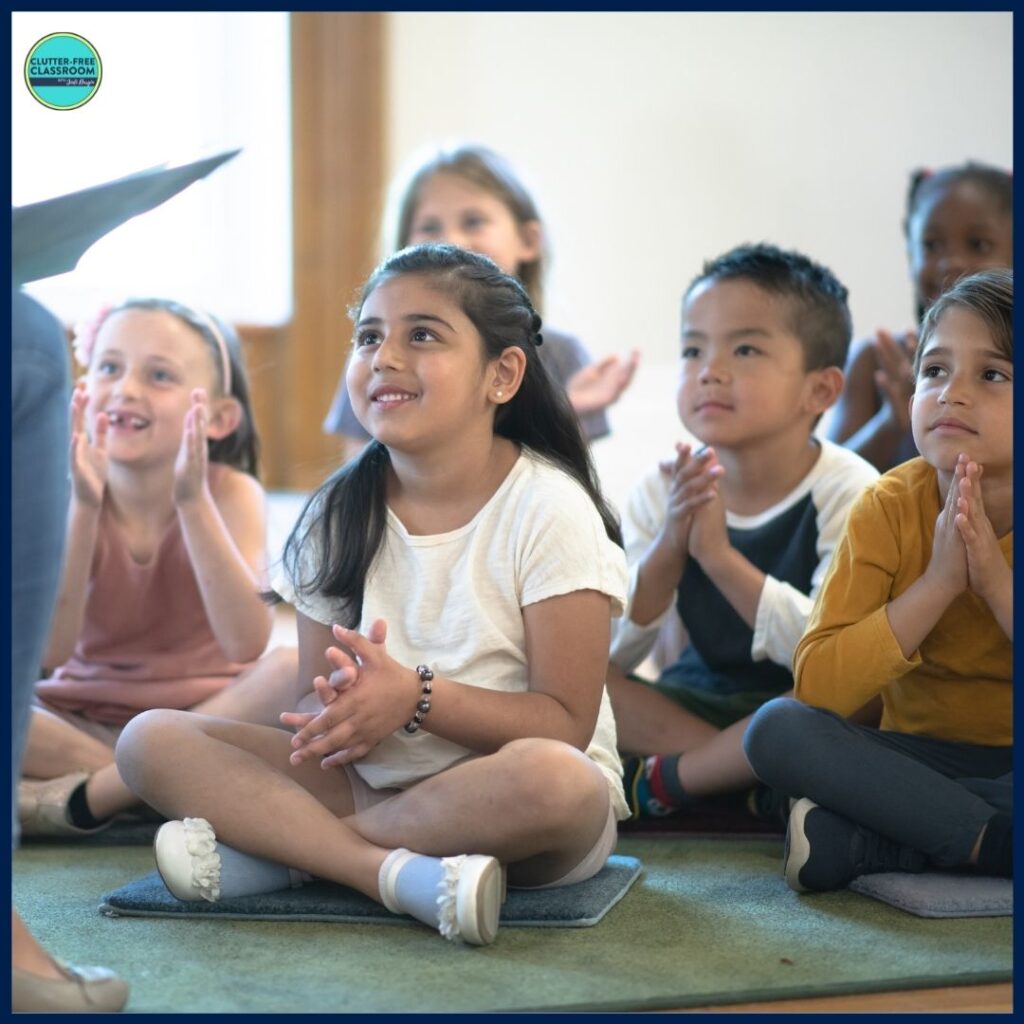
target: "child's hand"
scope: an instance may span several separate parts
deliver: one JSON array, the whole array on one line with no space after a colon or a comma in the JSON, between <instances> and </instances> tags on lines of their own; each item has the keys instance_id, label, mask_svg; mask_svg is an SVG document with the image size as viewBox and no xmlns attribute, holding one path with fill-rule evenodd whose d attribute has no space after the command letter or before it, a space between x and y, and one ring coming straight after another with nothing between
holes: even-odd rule
<instances>
[{"instance_id":1,"label":"child's hand","mask_svg":"<svg viewBox=\"0 0 1024 1024\"><path fill-rule=\"evenodd\" d=\"M957 506L956 525L966 549L968 583L971 590L988 603L996 592L1007 585L1012 579L1012 571L1003 556L991 522L985 512L980 483L984 468L973 461L965 461L964 476L960 479Z\"/></svg>"},{"instance_id":2,"label":"child's hand","mask_svg":"<svg viewBox=\"0 0 1024 1024\"><path fill-rule=\"evenodd\" d=\"M909 401L914 391L913 358L917 343L917 333L911 329L906 332L904 345L896 340L890 332L880 329L876 332L875 347L879 368L874 375L876 385L889 408L889 415L902 431L908 431L910 427Z\"/></svg>"},{"instance_id":3,"label":"child's hand","mask_svg":"<svg viewBox=\"0 0 1024 1024\"><path fill-rule=\"evenodd\" d=\"M182 506L199 498L207 488L207 477L208 459L206 391L198 387L191 392L191 405L185 416L182 439L175 465L173 500L177 506Z\"/></svg>"},{"instance_id":4,"label":"child's hand","mask_svg":"<svg viewBox=\"0 0 1024 1024\"><path fill-rule=\"evenodd\" d=\"M365 636L337 625L331 627L335 637L352 655L341 647L329 648L333 670L328 680L321 677L314 683L325 705L323 712L301 724L297 716L282 714L283 724L301 725L292 742L291 764L297 765L311 758L319 758L322 767L326 768L359 760L383 739L412 719L422 691L417 672L401 665L386 653L386 623L377 619Z\"/></svg>"},{"instance_id":5,"label":"child's hand","mask_svg":"<svg viewBox=\"0 0 1024 1024\"><path fill-rule=\"evenodd\" d=\"M668 545L678 557L684 557L690 549L690 534L695 512L716 496L716 480L725 472L717 462L713 450L705 448L694 456L689 445L676 444L677 455L673 462L660 464L661 472L670 478L666 520L659 534L658 542Z\"/></svg>"},{"instance_id":6,"label":"child's hand","mask_svg":"<svg viewBox=\"0 0 1024 1024\"><path fill-rule=\"evenodd\" d=\"M601 411L616 401L632 380L640 358L639 350L634 350L626 357L609 355L596 362L583 367L570 378L566 386L567 393L574 410L580 415Z\"/></svg>"},{"instance_id":7,"label":"child's hand","mask_svg":"<svg viewBox=\"0 0 1024 1024\"><path fill-rule=\"evenodd\" d=\"M108 475L108 457L106 447L106 440L109 421L106 413L101 412L96 416L95 437L89 440L85 423L85 411L89 401L86 380L78 380L73 391L70 410L71 428L70 457L72 482L74 497L81 505L98 509L102 502Z\"/></svg>"},{"instance_id":8,"label":"child's hand","mask_svg":"<svg viewBox=\"0 0 1024 1024\"><path fill-rule=\"evenodd\" d=\"M325 650L325 655L333 669L329 677L318 676L313 679L314 690L301 699L297 711L281 713L279 717L282 723L298 731L318 716L319 710L308 712L303 709L307 707L316 707L316 700L323 709L334 701L338 691L355 683L358 678L358 663L353 657L354 653L350 647L340 648L332 645ZM368 639L374 643L383 643L386 637L386 621L376 619L371 625L367 633Z\"/></svg>"},{"instance_id":9,"label":"child's hand","mask_svg":"<svg viewBox=\"0 0 1024 1024\"><path fill-rule=\"evenodd\" d=\"M694 511L689 534L689 553L706 571L715 558L731 547L726 524L725 506L717 490L717 478L725 474L724 468L714 461L708 472L716 470L716 482L709 490L709 497ZM705 449L711 453L711 459L715 460L713 450Z\"/></svg>"},{"instance_id":10,"label":"child's hand","mask_svg":"<svg viewBox=\"0 0 1024 1024\"><path fill-rule=\"evenodd\" d=\"M968 585L968 568L966 546L956 523L961 481L965 479L967 455L960 455L957 462L945 502L936 520L931 557L924 575L934 585L954 597L966 589Z\"/></svg>"}]
</instances>

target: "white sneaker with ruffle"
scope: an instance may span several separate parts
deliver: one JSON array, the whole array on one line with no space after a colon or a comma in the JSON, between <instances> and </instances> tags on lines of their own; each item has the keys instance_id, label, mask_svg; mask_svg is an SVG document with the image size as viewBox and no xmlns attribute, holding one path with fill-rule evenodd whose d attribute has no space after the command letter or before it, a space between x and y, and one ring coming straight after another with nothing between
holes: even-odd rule
<instances>
[{"instance_id":1,"label":"white sneaker with ruffle","mask_svg":"<svg viewBox=\"0 0 1024 1024\"><path fill-rule=\"evenodd\" d=\"M380 897L387 909L398 914L407 914L437 929L448 940L475 945L487 945L493 942L497 933L505 886L502 866L495 857L483 855L463 855L439 858L416 854L403 848L391 852L382 865L379 876Z\"/></svg>"},{"instance_id":2,"label":"white sneaker with ruffle","mask_svg":"<svg viewBox=\"0 0 1024 1024\"><path fill-rule=\"evenodd\" d=\"M226 898L267 893L300 886L311 879L308 874L275 862L243 853L217 841L211 824L204 818L186 818L167 822L155 833L154 848L158 871L168 890L181 901L215 901Z\"/></svg>"}]
</instances>

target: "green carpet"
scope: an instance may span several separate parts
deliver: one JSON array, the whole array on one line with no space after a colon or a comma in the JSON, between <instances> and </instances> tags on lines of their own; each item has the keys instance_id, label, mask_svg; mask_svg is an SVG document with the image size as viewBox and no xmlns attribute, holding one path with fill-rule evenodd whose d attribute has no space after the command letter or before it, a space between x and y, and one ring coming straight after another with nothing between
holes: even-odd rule
<instances>
[{"instance_id":1,"label":"green carpet","mask_svg":"<svg viewBox=\"0 0 1024 1024\"><path fill-rule=\"evenodd\" d=\"M779 877L780 840L621 839L617 852L642 859L645 874L599 925L588 929L503 929L493 947L475 949L450 945L425 928L311 923L105 918L97 910L101 895L152 869L151 852L141 848L35 846L18 851L13 861L14 902L34 932L60 956L85 963L100 962L119 970L132 984L130 1012L402 1012L653 1009L1001 981L1012 978L1012 918L922 919L849 891L798 897Z\"/></svg>"}]
</instances>

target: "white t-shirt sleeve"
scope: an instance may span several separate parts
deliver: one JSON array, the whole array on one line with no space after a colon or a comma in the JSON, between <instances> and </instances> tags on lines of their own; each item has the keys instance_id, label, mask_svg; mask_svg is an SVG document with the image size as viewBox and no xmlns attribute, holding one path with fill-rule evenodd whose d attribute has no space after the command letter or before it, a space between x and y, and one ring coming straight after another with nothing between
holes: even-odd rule
<instances>
[{"instance_id":1,"label":"white t-shirt sleeve","mask_svg":"<svg viewBox=\"0 0 1024 1024\"><path fill-rule=\"evenodd\" d=\"M625 672L631 671L644 661L655 645L660 629L673 606L672 600L653 621L643 626L637 625L631 618L640 562L657 536L665 520L668 496L668 485L665 477L656 466L638 483L629 496L623 520L623 531L626 560L629 572L626 604L621 618L614 623L610 659Z\"/></svg>"},{"instance_id":2,"label":"white t-shirt sleeve","mask_svg":"<svg viewBox=\"0 0 1024 1024\"><path fill-rule=\"evenodd\" d=\"M751 653L752 661L768 660L791 669L796 646L802 636L834 551L844 529L849 509L864 488L878 478L877 470L854 452L824 440L821 463L812 487L812 500L817 510L817 538L816 551L819 559L811 580L810 592L805 594L790 584L766 575L755 618Z\"/></svg>"},{"instance_id":3,"label":"white t-shirt sleeve","mask_svg":"<svg viewBox=\"0 0 1024 1024\"><path fill-rule=\"evenodd\" d=\"M548 599L582 590L595 590L610 597L612 616L621 616L626 597L626 563L622 549L607 537L603 522L592 500L578 484L561 471L540 467L532 483L529 503L522 511L520 522L512 526L520 533L515 542L518 548L517 567L519 599L522 607Z\"/></svg>"}]
</instances>

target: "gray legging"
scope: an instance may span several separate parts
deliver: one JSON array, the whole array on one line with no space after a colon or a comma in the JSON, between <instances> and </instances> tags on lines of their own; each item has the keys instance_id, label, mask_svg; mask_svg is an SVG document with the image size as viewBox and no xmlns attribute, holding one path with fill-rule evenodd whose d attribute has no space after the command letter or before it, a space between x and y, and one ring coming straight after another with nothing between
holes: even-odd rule
<instances>
[{"instance_id":1,"label":"gray legging","mask_svg":"<svg viewBox=\"0 0 1024 1024\"><path fill-rule=\"evenodd\" d=\"M19 837L16 794L32 696L52 616L60 576L68 502L69 374L66 337L59 321L41 305L20 291L12 291L12 329L11 382L12 386L11 553L12 602L11 667L12 735L12 845L16 847Z\"/></svg>"},{"instance_id":2,"label":"gray legging","mask_svg":"<svg viewBox=\"0 0 1024 1024\"><path fill-rule=\"evenodd\" d=\"M987 747L875 729L850 723L837 714L809 706L790 698L778 698L763 705L752 719L744 738L744 750L755 775L768 785L791 797L806 797L901 844L923 852L936 866L949 867L965 864L983 828L996 812L1012 813L1012 747Z\"/></svg>"}]
</instances>

